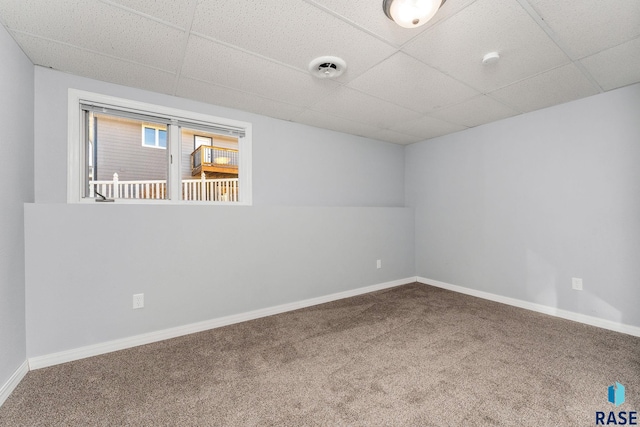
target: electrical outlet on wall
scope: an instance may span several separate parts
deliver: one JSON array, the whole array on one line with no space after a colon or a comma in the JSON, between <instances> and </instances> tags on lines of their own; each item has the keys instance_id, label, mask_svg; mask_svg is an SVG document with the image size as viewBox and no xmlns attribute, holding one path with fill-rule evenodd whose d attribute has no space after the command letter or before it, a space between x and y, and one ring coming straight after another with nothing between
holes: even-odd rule
<instances>
[{"instance_id":1,"label":"electrical outlet on wall","mask_svg":"<svg viewBox=\"0 0 640 427\"><path fill-rule=\"evenodd\" d=\"M376 265L377 269L381 269L382 267L382 265L381 260L377 260Z\"/></svg>"},{"instance_id":2,"label":"electrical outlet on wall","mask_svg":"<svg viewBox=\"0 0 640 427\"><path fill-rule=\"evenodd\" d=\"M144 294L134 294L133 297L133 309L137 309L144 308Z\"/></svg>"},{"instance_id":3,"label":"electrical outlet on wall","mask_svg":"<svg viewBox=\"0 0 640 427\"><path fill-rule=\"evenodd\" d=\"M578 290L582 291L583 289L583 282L581 278L572 278L572 289L574 290Z\"/></svg>"}]
</instances>

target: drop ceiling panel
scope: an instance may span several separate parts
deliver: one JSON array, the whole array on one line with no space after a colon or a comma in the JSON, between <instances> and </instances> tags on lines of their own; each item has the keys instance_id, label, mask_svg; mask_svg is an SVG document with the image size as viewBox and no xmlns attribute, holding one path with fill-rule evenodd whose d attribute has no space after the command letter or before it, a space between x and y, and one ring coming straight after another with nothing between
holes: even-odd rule
<instances>
[{"instance_id":1,"label":"drop ceiling panel","mask_svg":"<svg viewBox=\"0 0 640 427\"><path fill-rule=\"evenodd\" d=\"M14 1L0 1L0 13L9 29L16 29L20 32L43 37L127 60L173 72L177 71L179 54L183 44L184 32L117 7L94 0L88 0L80 2L71 0L59 0L47 2L39 1L40 7L26 7L30 2Z\"/></svg>"},{"instance_id":2,"label":"drop ceiling panel","mask_svg":"<svg viewBox=\"0 0 640 427\"><path fill-rule=\"evenodd\" d=\"M473 97L479 94L477 91L403 53L399 52L376 66L347 85L359 90L415 111L426 113L450 104L454 104Z\"/></svg>"},{"instance_id":3,"label":"drop ceiling panel","mask_svg":"<svg viewBox=\"0 0 640 427\"><path fill-rule=\"evenodd\" d=\"M181 78L176 92L176 96L197 100L210 104L233 108L280 119L290 120L301 113L303 109L299 107L228 88L186 78Z\"/></svg>"},{"instance_id":4,"label":"drop ceiling panel","mask_svg":"<svg viewBox=\"0 0 640 427\"><path fill-rule=\"evenodd\" d=\"M310 108L314 110L342 117L349 120L372 125L379 128L387 128L400 121L408 121L417 118L421 114L346 87L341 87L335 91L332 95L321 100Z\"/></svg>"},{"instance_id":5,"label":"drop ceiling panel","mask_svg":"<svg viewBox=\"0 0 640 427\"><path fill-rule=\"evenodd\" d=\"M262 2L253 0L0 0L0 20L34 63L86 77L190 98L195 100L403 144L416 138L427 139L510 116L593 94L597 90L608 90L640 81L640 0L447 0L431 22L417 29L401 29L384 15L381 0L283 0ZM306 70L311 59L326 55L340 56L349 64L346 73L333 81L312 79ZM487 67L481 64L483 55L493 50L500 52L500 61Z\"/></svg>"},{"instance_id":6,"label":"drop ceiling panel","mask_svg":"<svg viewBox=\"0 0 640 427\"><path fill-rule=\"evenodd\" d=\"M148 15L177 26L182 29L188 29L192 21L197 0L186 0L179 2L172 0L101 0L106 3L110 3L122 8L134 10L139 13Z\"/></svg>"},{"instance_id":7,"label":"drop ceiling panel","mask_svg":"<svg viewBox=\"0 0 640 427\"><path fill-rule=\"evenodd\" d=\"M432 67L436 68L484 93L488 92L539 73L569 63L569 58L562 51L535 22L527 12L515 0L478 0L449 19L424 32L409 43L403 50ZM482 59L485 54L492 51L500 52L501 58L498 63L487 66L482 64Z\"/></svg>"},{"instance_id":8,"label":"drop ceiling panel","mask_svg":"<svg viewBox=\"0 0 640 427\"><path fill-rule=\"evenodd\" d=\"M382 129L384 130L375 131L365 136L370 138L393 143L397 144L406 145L421 141L421 138L409 135L404 134L387 129Z\"/></svg>"},{"instance_id":9,"label":"drop ceiling panel","mask_svg":"<svg viewBox=\"0 0 640 427\"><path fill-rule=\"evenodd\" d=\"M640 81L640 37L628 42L583 59L581 62L584 66L596 80L604 90L609 90L635 83Z\"/></svg>"},{"instance_id":10,"label":"drop ceiling panel","mask_svg":"<svg viewBox=\"0 0 640 427\"><path fill-rule=\"evenodd\" d=\"M524 80L490 93L491 97L495 98L516 109L521 112L527 112L571 101L580 98L596 94L600 90L571 62L570 64L540 74L529 79Z\"/></svg>"},{"instance_id":11,"label":"drop ceiling panel","mask_svg":"<svg viewBox=\"0 0 640 427\"><path fill-rule=\"evenodd\" d=\"M307 110L295 117L295 121L301 123L316 127L323 128L345 133L362 136L368 135L380 130L382 130L373 126L351 121L344 119L344 118L321 112L311 110Z\"/></svg>"},{"instance_id":12,"label":"drop ceiling panel","mask_svg":"<svg viewBox=\"0 0 640 427\"><path fill-rule=\"evenodd\" d=\"M465 126L457 125L438 119L431 117L425 116L408 122L400 123L390 128L392 130L406 134L415 136L420 138L420 140L424 140L463 130L467 128Z\"/></svg>"},{"instance_id":13,"label":"drop ceiling panel","mask_svg":"<svg viewBox=\"0 0 640 427\"><path fill-rule=\"evenodd\" d=\"M171 73L91 52L82 50L68 45L62 44L23 34L15 34L16 40L35 64L53 68L62 71L81 76L90 76L95 79L137 88L168 94L172 93L176 75Z\"/></svg>"},{"instance_id":14,"label":"drop ceiling panel","mask_svg":"<svg viewBox=\"0 0 640 427\"><path fill-rule=\"evenodd\" d=\"M252 52L293 66L302 70L306 70L310 61L318 56L331 55L338 56L345 60L348 68L344 75L340 77L339 81L346 81L360 74L394 52L393 47L377 38L310 4L300 0L282 0L274 2L258 2L251 0L221 1L199 2L192 31L203 34Z\"/></svg>"},{"instance_id":15,"label":"drop ceiling panel","mask_svg":"<svg viewBox=\"0 0 640 427\"><path fill-rule=\"evenodd\" d=\"M307 0L311 3L316 4L338 15L364 29L395 45L402 45L434 24L451 16L456 12L462 9L475 0L448 0L433 19L423 26L415 29L408 30L400 27L386 17L382 9L383 0L351 0L347 1L343 0Z\"/></svg>"},{"instance_id":16,"label":"drop ceiling panel","mask_svg":"<svg viewBox=\"0 0 640 427\"><path fill-rule=\"evenodd\" d=\"M528 0L537 12L569 51L570 55L573 59L578 59L617 45L634 38L640 35L640 0L613 0L609 1L595 0L560 1L556 0Z\"/></svg>"},{"instance_id":17,"label":"drop ceiling panel","mask_svg":"<svg viewBox=\"0 0 640 427\"><path fill-rule=\"evenodd\" d=\"M513 116L518 114L518 112L492 99L485 95L481 95L470 100L457 105L445 108L431 114L430 116L452 123L468 127L472 127Z\"/></svg>"},{"instance_id":18,"label":"drop ceiling panel","mask_svg":"<svg viewBox=\"0 0 640 427\"><path fill-rule=\"evenodd\" d=\"M310 104L325 96L340 85L336 81L325 79L318 79L303 71L278 63L193 35L189 39L181 75L187 77L205 81L251 93L283 102L302 106Z\"/></svg>"}]
</instances>

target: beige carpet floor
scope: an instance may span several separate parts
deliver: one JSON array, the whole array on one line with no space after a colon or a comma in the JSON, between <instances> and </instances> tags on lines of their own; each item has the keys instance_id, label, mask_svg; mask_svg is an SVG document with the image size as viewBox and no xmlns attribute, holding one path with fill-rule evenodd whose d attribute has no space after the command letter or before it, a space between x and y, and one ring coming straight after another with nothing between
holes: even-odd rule
<instances>
[{"instance_id":1,"label":"beige carpet floor","mask_svg":"<svg viewBox=\"0 0 640 427\"><path fill-rule=\"evenodd\" d=\"M0 409L0 426L451 426L594 426L596 411L640 411L640 338L621 334L419 284L412 284L174 339L30 372ZM607 401L607 387L617 381L626 386L626 402L617 408Z\"/></svg>"}]
</instances>

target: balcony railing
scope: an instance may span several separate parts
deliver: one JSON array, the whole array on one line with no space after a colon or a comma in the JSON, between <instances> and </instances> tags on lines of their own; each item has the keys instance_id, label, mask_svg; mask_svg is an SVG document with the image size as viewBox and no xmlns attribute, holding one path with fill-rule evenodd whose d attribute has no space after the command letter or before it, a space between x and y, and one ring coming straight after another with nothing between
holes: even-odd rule
<instances>
[{"instance_id":1,"label":"balcony railing","mask_svg":"<svg viewBox=\"0 0 640 427\"><path fill-rule=\"evenodd\" d=\"M93 198L97 196L96 192L101 194L110 199L166 199L167 195L166 186L166 180L150 180L120 181L117 172L113 174L113 180L89 181L89 197ZM235 202L239 201L238 178L214 179L207 179L203 172L200 179L183 179L181 183L182 191L182 200L191 201L224 201Z\"/></svg>"},{"instance_id":2,"label":"balcony railing","mask_svg":"<svg viewBox=\"0 0 640 427\"><path fill-rule=\"evenodd\" d=\"M191 153L191 163L192 175L197 176L204 172L211 172L237 174L239 157L238 150L229 149L218 147L201 145L196 150Z\"/></svg>"}]
</instances>

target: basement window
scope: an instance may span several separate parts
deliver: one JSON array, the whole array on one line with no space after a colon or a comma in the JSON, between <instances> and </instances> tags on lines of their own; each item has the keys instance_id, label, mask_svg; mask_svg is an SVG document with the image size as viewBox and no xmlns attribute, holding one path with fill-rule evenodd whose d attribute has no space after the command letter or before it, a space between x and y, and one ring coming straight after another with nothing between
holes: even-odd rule
<instances>
[{"instance_id":1,"label":"basement window","mask_svg":"<svg viewBox=\"0 0 640 427\"><path fill-rule=\"evenodd\" d=\"M118 203L251 204L251 124L187 111L111 97L72 89L69 93L69 142L68 203L91 203L106 201Z\"/></svg>"}]
</instances>

